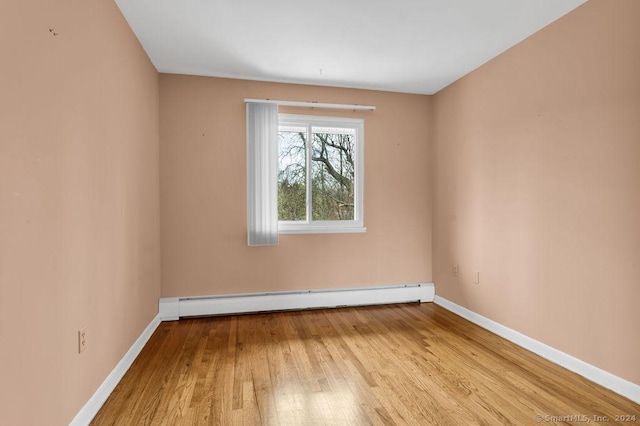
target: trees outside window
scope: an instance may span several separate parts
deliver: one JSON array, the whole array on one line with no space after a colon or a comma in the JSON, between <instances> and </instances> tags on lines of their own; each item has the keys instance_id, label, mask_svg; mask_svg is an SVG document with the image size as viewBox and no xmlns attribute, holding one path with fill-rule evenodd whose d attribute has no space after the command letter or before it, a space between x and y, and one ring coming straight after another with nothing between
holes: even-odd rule
<instances>
[{"instance_id":1,"label":"trees outside window","mask_svg":"<svg viewBox=\"0 0 640 426\"><path fill-rule=\"evenodd\" d=\"M281 114L279 127L278 212L281 230L295 232L363 232L362 192L363 186L363 120Z\"/></svg>"}]
</instances>

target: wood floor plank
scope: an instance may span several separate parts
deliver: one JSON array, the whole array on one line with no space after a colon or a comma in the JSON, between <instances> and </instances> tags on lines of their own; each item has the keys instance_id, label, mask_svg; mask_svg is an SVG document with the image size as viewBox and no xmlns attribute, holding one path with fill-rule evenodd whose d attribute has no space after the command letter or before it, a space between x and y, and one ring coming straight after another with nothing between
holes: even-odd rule
<instances>
[{"instance_id":1,"label":"wood floor plank","mask_svg":"<svg viewBox=\"0 0 640 426\"><path fill-rule=\"evenodd\" d=\"M640 424L640 406L577 375L547 361L433 304L401 304L395 305L188 319L161 324L93 421L93 425L385 425L536 424L536 416L542 416L543 424L584 424L566 416L587 416L591 424L613 424L616 415L636 416L624 424Z\"/></svg>"}]
</instances>

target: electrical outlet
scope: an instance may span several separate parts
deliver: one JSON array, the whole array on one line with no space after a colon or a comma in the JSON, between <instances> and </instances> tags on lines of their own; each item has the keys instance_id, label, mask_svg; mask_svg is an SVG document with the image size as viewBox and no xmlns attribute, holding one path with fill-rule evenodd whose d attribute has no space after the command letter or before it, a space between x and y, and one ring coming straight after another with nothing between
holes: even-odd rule
<instances>
[{"instance_id":1,"label":"electrical outlet","mask_svg":"<svg viewBox=\"0 0 640 426\"><path fill-rule=\"evenodd\" d=\"M79 353L83 352L86 348L87 343L86 338L86 327L84 327L78 330L78 353Z\"/></svg>"},{"instance_id":2,"label":"electrical outlet","mask_svg":"<svg viewBox=\"0 0 640 426\"><path fill-rule=\"evenodd\" d=\"M459 266L457 265L453 265L452 269L452 273L453 277L459 278Z\"/></svg>"}]
</instances>

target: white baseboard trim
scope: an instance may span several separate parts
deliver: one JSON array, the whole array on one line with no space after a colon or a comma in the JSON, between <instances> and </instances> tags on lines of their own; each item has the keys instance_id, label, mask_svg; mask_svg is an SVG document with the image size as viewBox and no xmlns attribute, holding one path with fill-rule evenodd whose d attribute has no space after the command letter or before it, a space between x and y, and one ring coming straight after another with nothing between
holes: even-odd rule
<instances>
[{"instance_id":1,"label":"white baseboard trim","mask_svg":"<svg viewBox=\"0 0 640 426\"><path fill-rule=\"evenodd\" d=\"M159 315L156 315L108 376L85 405L77 414L71 422L69 426L80 426L89 425L92 420L135 360L153 333L161 322Z\"/></svg>"},{"instance_id":2,"label":"white baseboard trim","mask_svg":"<svg viewBox=\"0 0 640 426\"><path fill-rule=\"evenodd\" d=\"M332 308L346 306L357 306L412 302L430 302L434 301L435 291L433 283L337 289L311 290L300 291L240 294L197 297L185 297L161 298L159 302L159 316L162 321L177 320L181 317L214 315L319 308Z\"/></svg>"},{"instance_id":3,"label":"white baseboard trim","mask_svg":"<svg viewBox=\"0 0 640 426\"><path fill-rule=\"evenodd\" d=\"M640 385L628 381L545 344L529 337L476 313L441 297L436 295L434 299L435 304L439 305L479 326L520 346L550 361L582 376L593 382L613 391L635 402L640 404Z\"/></svg>"}]
</instances>

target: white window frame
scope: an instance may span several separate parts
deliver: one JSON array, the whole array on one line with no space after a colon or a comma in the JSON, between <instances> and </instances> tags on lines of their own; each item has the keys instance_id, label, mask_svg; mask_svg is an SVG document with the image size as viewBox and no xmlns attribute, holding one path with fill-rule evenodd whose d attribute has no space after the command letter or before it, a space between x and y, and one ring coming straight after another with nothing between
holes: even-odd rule
<instances>
[{"instance_id":1,"label":"white window frame","mask_svg":"<svg viewBox=\"0 0 640 426\"><path fill-rule=\"evenodd\" d=\"M364 119L302 115L296 114L279 114L279 125L306 126L308 130L308 139L306 148L306 221L278 221L278 232L282 234L312 234L335 233L362 233L367 231L364 225ZM354 165L354 220L328 221L312 221L311 185L309 183L311 179L311 127L334 127L353 128L356 133L356 141Z\"/></svg>"}]
</instances>

